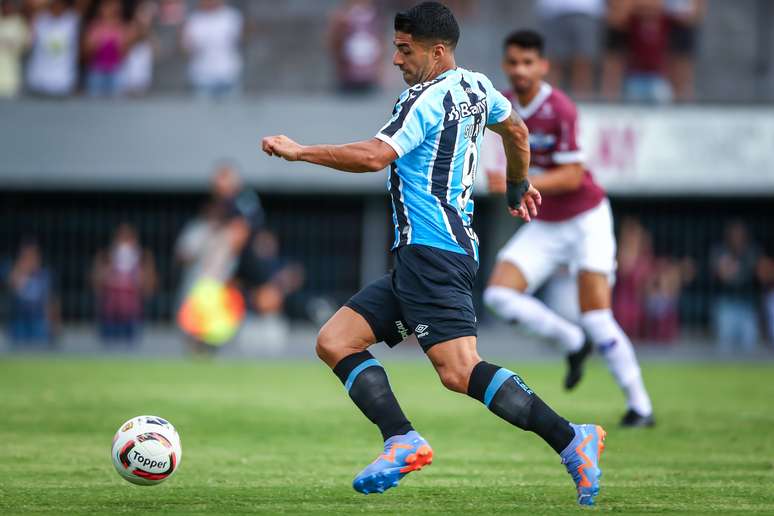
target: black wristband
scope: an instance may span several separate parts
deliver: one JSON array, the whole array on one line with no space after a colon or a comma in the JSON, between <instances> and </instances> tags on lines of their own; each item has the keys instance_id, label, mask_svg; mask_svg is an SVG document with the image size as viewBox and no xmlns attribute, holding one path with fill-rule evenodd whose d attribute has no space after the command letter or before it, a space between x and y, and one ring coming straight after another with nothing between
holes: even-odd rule
<instances>
[{"instance_id":1,"label":"black wristband","mask_svg":"<svg viewBox=\"0 0 774 516\"><path fill-rule=\"evenodd\" d=\"M525 179L517 183L507 182L506 193L508 207L514 209L518 209L520 206L524 195L530 188L529 180Z\"/></svg>"}]
</instances>

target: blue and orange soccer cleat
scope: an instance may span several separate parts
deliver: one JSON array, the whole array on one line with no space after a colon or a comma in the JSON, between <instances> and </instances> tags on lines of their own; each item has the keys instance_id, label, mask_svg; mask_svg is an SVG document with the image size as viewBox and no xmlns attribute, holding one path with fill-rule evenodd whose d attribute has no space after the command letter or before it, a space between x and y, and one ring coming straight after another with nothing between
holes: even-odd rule
<instances>
[{"instance_id":1,"label":"blue and orange soccer cleat","mask_svg":"<svg viewBox=\"0 0 774 516\"><path fill-rule=\"evenodd\" d=\"M604 447L606 432L601 426L589 424L579 425L571 424L575 432L575 438L561 454L562 462L572 477L576 485L578 495L577 500L580 505L594 505L595 498L599 493L599 480L602 474L599 464Z\"/></svg>"},{"instance_id":2,"label":"blue and orange soccer cleat","mask_svg":"<svg viewBox=\"0 0 774 516\"><path fill-rule=\"evenodd\" d=\"M414 430L403 435L394 436L385 441L383 454L358 474L353 481L353 488L357 491L364 494L377 493L382 493L386 490L397 486L400 480L409 473L432 463L433 453L432 449L424 438Z\"/></svg>"}]
</instances>

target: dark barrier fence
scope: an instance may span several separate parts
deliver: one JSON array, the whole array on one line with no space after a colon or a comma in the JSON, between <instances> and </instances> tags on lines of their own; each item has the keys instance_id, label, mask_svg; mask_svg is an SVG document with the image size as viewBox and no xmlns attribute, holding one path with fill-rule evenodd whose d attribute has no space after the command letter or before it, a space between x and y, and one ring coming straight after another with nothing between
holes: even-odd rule
<instances>
[{"instance_id":1,"label":"dark barrier fence","mask_svg":"<svg viewBox=\"0 0 774 516\"><path fill-rule=\"evenodd\" d=\"M184 225L197 214L207 197L200 193L152 193L7 191L0 193L0 259L5 277L22 241L32 238L40 244L45 263L51 267L65 322L88 322L95 318L95 296L89 280L96 253L108 245L117 226L124 221L136 226L142 245L152 252L158 273L158 287L145 308L146 318L159 323L172 320L181 273L174 257L174 245ZM680 332L708 332L714 303L723 292L713 271L713 250L722 243L727 226L738 219L748 231L751 245L756 245L763 255L774 256L774 202L769 198L654 199L625 197L612 200L620 248L623 244L621 231L638 231L651 245L653 258L646 283L643 303L659 303L668 297L677 304ZM343 301L369 279L363 272L370 268L372 276L387 267L386 253L391 235L387 201L381 196L297 195L262 194L261 198L267 214L267 225L279 236L282 258L302 265L306 279L301 297L323 296L338 304ZM482 261L477 290L478 301L494 259L494 253L517 225L505 216L500 199L484 197L477 200L476 228L482 243ZM769 286L759 278L742 288L743 294L757 305L763 322L761 298ZM3 289L0 317L5 321L9 307L8 288ZM293 316L306 317L303 307L293 311L293 303L288 304Z\"/></svg>"}]
</instances>

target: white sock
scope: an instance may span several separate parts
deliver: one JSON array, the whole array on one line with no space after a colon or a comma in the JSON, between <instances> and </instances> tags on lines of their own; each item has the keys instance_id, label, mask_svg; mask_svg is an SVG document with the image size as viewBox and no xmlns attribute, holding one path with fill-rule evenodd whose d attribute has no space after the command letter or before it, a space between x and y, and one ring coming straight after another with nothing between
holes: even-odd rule
<instances>
[{"instance_id":1,"label":"white sock","mask_svg":"<svg viewBox=\"0 0 774 516\"><path fill-rule=\"evenodd\" d=\"M602 309L586 312L581 315L581 324L599 352L605 357L609 369L626 396L629 408L633 409L641 415L646 416L652 414L652 404L644 385L639 365L631 342L614 318L612 310L608 309Z\"/></svg>"},{"instance_id":2,"label":"white sock","mask_svg":"<svg viewBox=\"0 0 774 516\"><path fill-rule=\"evenodd\" d=\"M511 322L518 322L537 334L558 341L564 351L568 353L579 350L583 345L585 338L582 330L576 325L562 318L533 296L521 293L513 289L499 286L489 286L485 290L483 298L487 307L504 320Z\"/></svg>"}]
</instances>

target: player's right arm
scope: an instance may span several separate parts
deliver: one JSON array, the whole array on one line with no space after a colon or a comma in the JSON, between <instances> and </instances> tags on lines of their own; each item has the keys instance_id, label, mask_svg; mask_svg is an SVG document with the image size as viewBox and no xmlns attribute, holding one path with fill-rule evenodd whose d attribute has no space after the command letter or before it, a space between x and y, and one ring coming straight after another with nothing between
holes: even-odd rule
<instances>
[{"instance_id":1,"label":"player's right arm","mask_svg":"<svg viewBox=\"0 0 774 516\"><path fill-rule=\"evenodd\" d=\"M302 145L283 135L264 137L262 143L262 149L266 154L283 158L289 161L304 161L342 171L357 173L381 171L399 156L390 145L376 138L342 145Z\"/></svg>"}]
</instances>

